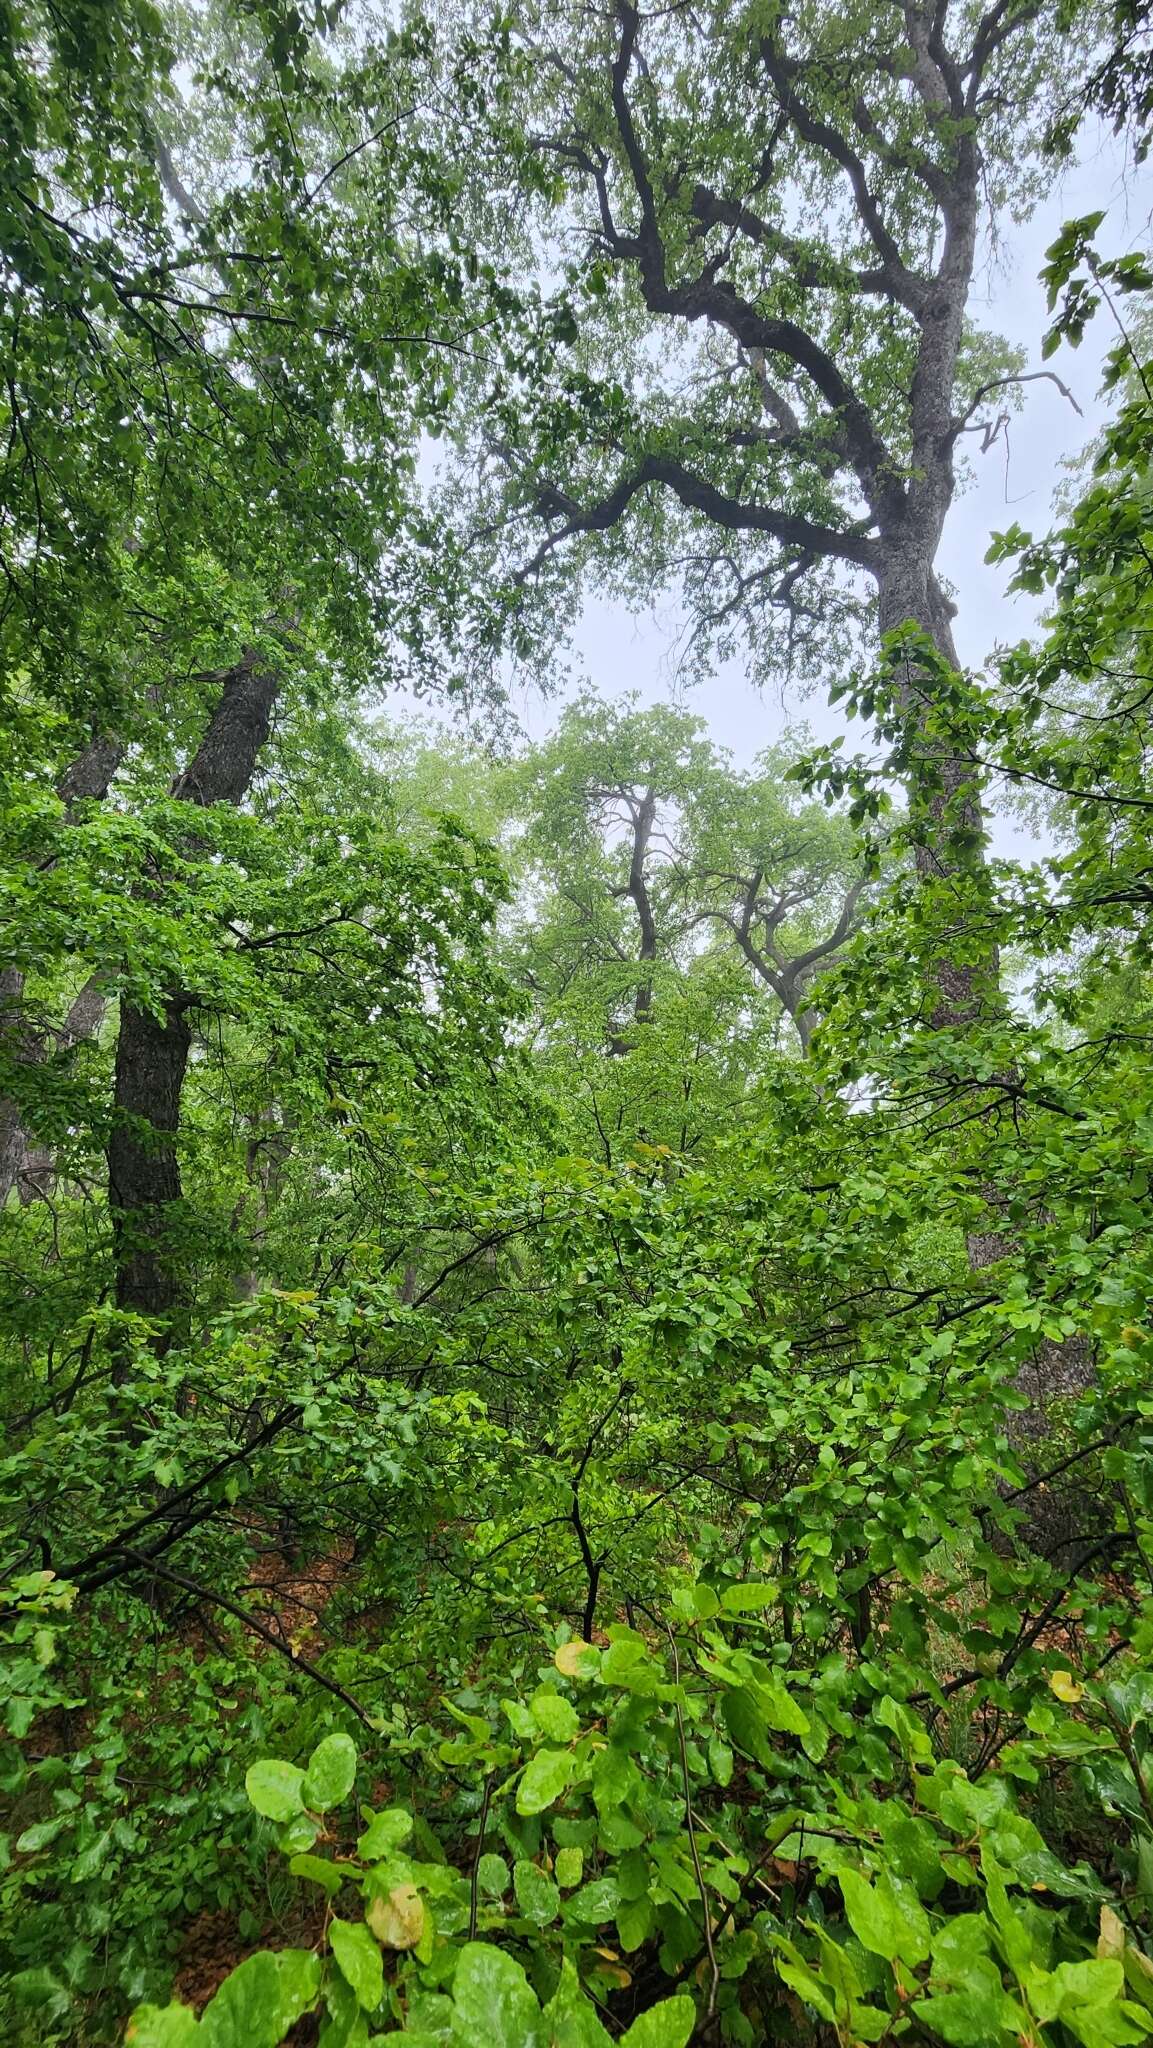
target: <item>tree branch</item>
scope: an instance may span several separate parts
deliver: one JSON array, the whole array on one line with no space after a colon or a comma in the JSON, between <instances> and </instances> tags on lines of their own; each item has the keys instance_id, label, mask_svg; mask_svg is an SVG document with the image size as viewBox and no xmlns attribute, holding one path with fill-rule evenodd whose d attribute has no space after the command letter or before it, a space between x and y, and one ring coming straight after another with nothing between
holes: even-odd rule
<instances>
[{"instance_id":1,"label":"tree branch","mask_svg":"<svg viewBox=\"0 0 1153 2048\"><path fill-rule=\"evenodd\" d=\"M874 516L899 517L905 502L901 479L867 407L834 360L809 332L793 321L764 314L709 268L689 284L670 285L652 183L626 91L635 53L640 16L629 0L616 0L621 39L611 73L611 94L615 120L641 212L640 233L626 241L606 231L613 252L636 260L645 303L652 312L677 315L690 322L704 319L724 328L743 346L786 358L804 371L831 410L846 440L849 457ZM876 230L884 259L904 270L898 247L876 214Z\"/></svg>"},{"instance_id":2,"label":"tree branch","mask_svg":"<svg viewBox=\"0 0 1153 2048\"><path fill-rule=\"evenodd\" d=\"M529 562L513 578L518 587L528 581L563 542L579 534L608 531L620 521L633 499L648 486L656 483L672 491L686 508L702 512L711 522L733 531L759 532L787 546L815 557L845 561L874 571L876 564L876 545L865 531L839 531L816 524L805 517L754 504L743 504L672 457L650 454L604 498L585 508L550 485L543 487L538 506L543 512L569 510L566 524L545 539Z\"/></svg>"}]
</instances>

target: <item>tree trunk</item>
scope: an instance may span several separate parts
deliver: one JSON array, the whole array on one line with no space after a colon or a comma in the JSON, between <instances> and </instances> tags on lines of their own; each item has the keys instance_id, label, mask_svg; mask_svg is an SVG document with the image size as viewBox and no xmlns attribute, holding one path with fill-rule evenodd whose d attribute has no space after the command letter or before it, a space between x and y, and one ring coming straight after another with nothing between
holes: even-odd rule
<instances>
[{"instance_id":1,"label":"tree trunk","mask_svg":"<svg viewBox=\"0 0 1153 2048\"><path fill-rule=\"evenodd\" d=\"M35 1058L35 1047L22 1013L22 1004L25 976L19 968L11 966L0 970L0 1038L6 1043L11 1061L25 1063ZM24 1155L26 1139L19 1107L13 1097L0 1098L0 1210L4 1207L18 1178Z\"/></svg>"},{"instance_id":2,"label":"tree trunk","mask_svg":"<svg viewBox=\"0 0 1153 2048\"><path fill-rule=\"evenodd\" d=\"M168 990L161 1019L127 1002L121 1005L115 1072L113 1119L108 1155L110 1205L112 1209L117 1306L169 1324L183 1294L179 1232L182 1190L177 1149L181 1100L191 1041L187 1015L193 1000L186 990ZM173 783L172 794L195 806L240 802L250 787L259 753L267 738L281 677L249 651L224 680L223 690L194 757Z\"/></svg>"},{"instance_id":3,"label":"tree trunk","mask_svg":"<svg viewBox=\"0 0 1153 2048\"><path fill-rule=\"evenodd\" d=\"M1028 1474L1037 1472L1040 1448L1053 1437L1051 1403L1084 1392L1095 1376L1090 1340L1079 1334L1060 1342L1044 1339L1015 1375L1014 1386L1028 1397L1029 1407L1007 1413L1007 1433ZM950 856L950 832L956 826L979 833L983 823L982 803L970 762L944 754L934 763L941 785L919 806L926 830L914 849L918 873L926 880L956 872L963 862ZM932 571L912 550L898 555L880 586L881 632L886 633L913 619L953 669L960 667L952 631L953 610ZM933 1028L962 1030L1000 1007L999 955L991 946L984 961L972 963L941 953L934 967L939 999L930 1019ZM1101 1509L1079 1485L1070 1482L1028 1496L1025 1532L1031 1546L1050 1557L1066 1549L1075 1554L1089 1541L1084 1522ZM989 1216L987 1227L967 1234L966 1247L970 1270L978 1273L1012 1254L1014 1241L999 1224L1005 1195L991 1185L984 1190ZM958 926L957 938L964 943L964 926ZM912 804L917 805L916 788L909 791Z\"/></svg>"},{"instance_id":4,"label":"tree trunk","mask_svg":"<svg viewBox=\"0 0 1153 2048\"><path fill-rule=\"evenodd\" d=\"M927 881L952 875L974 859L971 836L983 831L983 806L971 762L937 749L933 763L935 788L919 795L914 781L908 792L916 831L915 858L918 874ZM961 667L951 627L955 609L942 591L931 563L915 544L906 539L887 549L878 580L880 629L883 636L911 622L920 628L952 669ZM963 1030L999 1006L999 957L995 946L977 963L952 956L946 942L933 967L938 997L930 1019L933 1028ZM954 850L953 834L963 832L969 842L968 855ZM955 930L961 952L965 947L964 924ZM978 838L977 863L984 861ZM932 693L932 679L927 677L927 695Z\"/></svg>"},{"instance_id":5,"label":"tree trunk","mask_svg":"<svg viewBox=\"0 0 1153 2048\"><path fill-rule=\"evenodd\" d=\"M656 815L656 792L649 788L634 815L634 833L627 892L636 907L640 928L639 961L643 978L638 984L634 1007L635 1022L648 1022L652 1011L652 991L651 968L657 957L657 931L647 886L646 865L649 845Z\"/></svg>"},{"instance_id":6,"label":"tree trunk","mask_svg":"<svg viewBox=\"0 0 1153 2048\"><path fill-rule=\"evenodd\" d=\"M182 1193L175 1143L191 1035L184 1008L177 1000L168 1004L162 1021L144 1009L122 1004L116 1056L114 1091L115 1115L108 1156L117 1306L151 1317L167 1317L178 1299L179 1244L173 1241Z\"/></svg>"}]
</instances>

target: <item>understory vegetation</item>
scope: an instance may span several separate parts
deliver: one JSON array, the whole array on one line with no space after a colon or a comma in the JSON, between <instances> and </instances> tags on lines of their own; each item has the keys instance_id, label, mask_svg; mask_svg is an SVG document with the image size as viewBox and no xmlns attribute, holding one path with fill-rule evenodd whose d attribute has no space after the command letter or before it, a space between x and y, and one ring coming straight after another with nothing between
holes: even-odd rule
<instances>
[{"instance_id":1,"label":"understory vegetation","mask_svg":"<svg viewBox=\"0 0 1153 2048\"><path fill-rule=\"evenodd\" d=\"M1153 2039L1153 782L1153 273L1111 212L1068 220L1044 257L1050 321L1022 353L977 319L988 257L1109 127L1139 192L1153 102L1148 32L1134 0L739 0L696 8L379 8L373 0L1 0L0 756L0 2023L8 2043L147 2048L600 2048L819 2047L1136 2048ZM1053 517L988 535L988 560L1027 623L975 673L960 662L940 547L953 498L1019 406L1072 395L1085 348L1105 363L1095 434L1066 407L1069 477ZM798 707L735 759L705 717L733 664ZM661 603L677 617L684 690L655 705L634 689L627 614ZM618 660L585 677L572 650L591 604L624 626Z\"/></svg>"}]
</instances>

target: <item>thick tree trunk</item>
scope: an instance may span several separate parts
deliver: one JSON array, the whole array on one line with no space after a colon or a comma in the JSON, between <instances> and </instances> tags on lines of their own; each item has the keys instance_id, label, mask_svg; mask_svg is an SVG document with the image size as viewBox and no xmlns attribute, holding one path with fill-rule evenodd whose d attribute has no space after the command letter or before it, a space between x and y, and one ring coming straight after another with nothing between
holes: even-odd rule
<instances>
[{"instance_id":1,"label":"thick tree trunk","mask_svg":"<svg viewBox=\"0 0 1153 2048\"><path fill-rule=\"evenodd\" d=\"M161 1019L131 1004L122 1003L116 1058L113 1119L108 1155L110 1203L113 1219L117 1306L169 1324L182 1296L180 1228L182 1193L177 1147L182 1093L192 1039L187 1014L193 1003L188 991L168 990ZM249 652L225 679L221 695L193 759L173 783L172 794L194 806L240 802L250 788L260 750L267 738L281 676Z\"/></svg>"},{"instance_id":2,"label":"thick tree trunk","mask_svg":"<svg viewBox=\"0 0 1153 2048\"><path fill-rule=\"evenodd\" d=\"M1007 1433L1028 1474L1037 1472L1040 1449L1053 1438L1052 1403L1081 1394L1093 1381L1092 1345L1078 1334L1062 1342L1044 1340L1015 1376L1014 1386L1028 1397L1028 1407L1007 1415ZM969 762L943 754L933 763L939 786L920 807L925 833L916 846L917 869L926 880L956 872L961 863L950 856L950 833L956 827L979 832L983 822L981 798ZM951 625L953 611L930 568L911 550L897 556L880 589L881 630L888 633L911 619L920 626L952 668L960 667ZM933 1028L963 1030L1000 1006L999 957L994 947L976 964L949 955L946 932L944 949L934 966L938 1000L930 1020ZM1026 1534L1031 1546L1048 1556L1075 1555L1089 1542L1085 1524L1099 1508L1082 1487L1070 1483L1029 1496ZM998 1221L1005 1202L996 1187L987 1188L988 1225L967 1235L966 1246L970 1270L978 1273L1009 1256L1015 1246ZM963 926L957 931L958 951L966 943Z\"/></svg>"},{"instance_id":3,"label":"thick tree trunk","mask_svg":"<svg viewBox=\"0 0 1153 2048\"><path fill-rule=\"evenodd\" d=\"M649 846L656 815L656 792L648 789L634 817L633 843L627 892L636 909L640 927L638 958L643 977L637 987L634 1009L635 1020L639 1023L649 1021L652 1011L652 990L651 969L657 957L657 931L647 884L646 866Z\"/></svg>"},{"instance_id":4,"label":"thick tree trunk","mask_svg":"<svg viewBox=\"0 0 1153 2048\"><path fill-rule=\"evenodd\" d=\"M179 1001L168 1004L162 1021L134 1005L122 1005L116 1056L114 1091L115 1115L108 1155L117 1305L151 1317L166 1317L178 1299L180 1248L175 1238L182 1192L175 1143L191 1039L187 1018Z\"/></svg>"},{"instance_id":5,"label":"thick tree trunk","mask_svg":"<svg viewBox=\"0 0 1153 2048\"><path fill-rule=\"evenodd\" d=\"M0 970L0 1036L12 1061L28 1061L35 1057L35 1049L22 1012L22 1005L25 976L19 968L10 966ZM17 1181L24 1155L26 1139L19 1106L13 1098L0 1098L0 1210L4 1207Z\"/></svg>"},{"instance_id":6,"label":"thick tree trunk","mask_svg":"<svg viewBox=\"0 0 1153 2048\"><path fill-rule=\"evenodd\" d=\"M978 842L975 855L972 836L983 831L983 807L970 762L938 750L932 760L934 788L922 794L912 785L909 796L916 831L915 856L918 874L926 881L956 873L967 863L984 859ZM952 627L955 609L942 591L931 562L912 539L888 547L879 577L879 624L883 636L911 622L920 628L952 669L960 668ZM963 925L958 927L956 952L949 950L948 933L942 934L942 949L933 967L938 997L930 1019L933 1028L962 1030L999 1007L999 958L994 947L977 963L962 957L968 948ZM955 833L964 833L969 847L965 854L953 851Z\"/></svg>"}]
</instances>

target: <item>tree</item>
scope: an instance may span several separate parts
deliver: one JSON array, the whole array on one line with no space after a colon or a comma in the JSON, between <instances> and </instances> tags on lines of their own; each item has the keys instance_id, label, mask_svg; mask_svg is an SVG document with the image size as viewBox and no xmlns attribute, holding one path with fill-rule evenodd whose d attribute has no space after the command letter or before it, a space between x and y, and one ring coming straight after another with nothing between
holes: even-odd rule
<instances>
[{"instance_id":1,"label":"tree","mask_svg":"<svg viewBox=\"0 0 1153 2048\"><path fill-rule=\"evenodd\" d=\"M866 884L847 819L795 798L788 777L799 749L781 746L744 776L706 738L699 719L661 706L642 711L630 699L611 705L586 695L564 711L553 739L531 750L512 773L510 805L528 829L511 847L525 874L525 973L542 998L556 1000L578 981L585 998L598 979L604 990L607 1044L618 1054L637 1050L638 1030L654 1021L654 976L662 983L662 1000L720 966L703 948L711 931L730 934L761 985L783 1006L806 1050L816 1020L812 978L847 942Z\"/></svg>"},{"instance_id":2,"label":"tree","mask_svg":"<svg viewBox=\"0 0 1153 2048\"><path fill-rule=\"evenodd\" d=\"M408 106L427 54L419 27L342 58L324 49L325 18L189 19L181 79L165 24L148 10L108 25L34 8L14 18L7 80L18 138L4 248L11 273L6 597L0 609L8 702L39 728L24 767L49 735L50 774L64 808L47 804L17 850L32 872L52 861L75 805L105 796L130 759L134 800L146 810L162 792L201 809L246 802L271 728L324 697L333 711L410 644L418 669L434 636L406 629L405 611L427 538L411 489L414 436L447 406L444 366L467 319L468 266L452 225L449 184L418 142ZM98 991L144 981L146 1001L121 1003L109 1162L121 1307L163 1317L173 1308L175 1278L160 1248L181 1196L174 1149L197 990L171 980L171 944L160 938L161 980L139 956L88 960ZM25 1015L26 956L5 972L0 1053L7 1068L4 1193L13 1185L45 1075L37 1054L76 1035ZM193 195L173 158L173 133L197 120L215 137L216 155L197 147L206 188ZM165 857L136 886L163 925ZM178 863L213 842L177 833ZM365 122L384 100L391 112L375 132ZM385 552L401 566L383 587Z\"/></svg>"},{"instance_id":3,"label":"tree","mask_svg":"<svg viewBox=\"0 0 1153 2048\"><path fill-rule=\"evenodd\" d=\"M696 914L731 933L754 974L772 991L790 1017L805 1053L819 1018L819 978L842 951L864 913L870 879L865 854L847 817L817 803L800 801L793 775L801 742L779 746L758 758L753 775L720 780L692 818L684 859L705 907Z\"/></svg>"},{"instance_id":4,"label":"tree","mask_svg":"<svg viewBox=\"0 0 1153 2048\"><path fill-rule=\"evenodd\" d=\"M992 413L1025 369L966 322L983 208L1028 205L1066 29L1050 9L1000 3L984 12L893 5L886 9L646 15L624 0L607 17L522 18L519 32L535 58L529 153L554 165L562 228L576 227L588 251L572 265L576 342L560 374L553 410L534 409L529 434L509 409L495 454L524 589L574 542L598 563L616 546L648 576L653 556L678 563L688 597L705 623L742 616L762 669L778 657L779 638L762 627L776 610L843 663L844 577L871 582L882 636L914 624L953 668L952 606L935 566L965 435L992 432ZM979 799L960 762L941 762L921 808L917 862L937 872L980 852ZM971 965L940 961L939 1022L963 1023L981 996ZM525 528L543 519L548 531L535 546Z\"/></svg>"}]
</instances>

